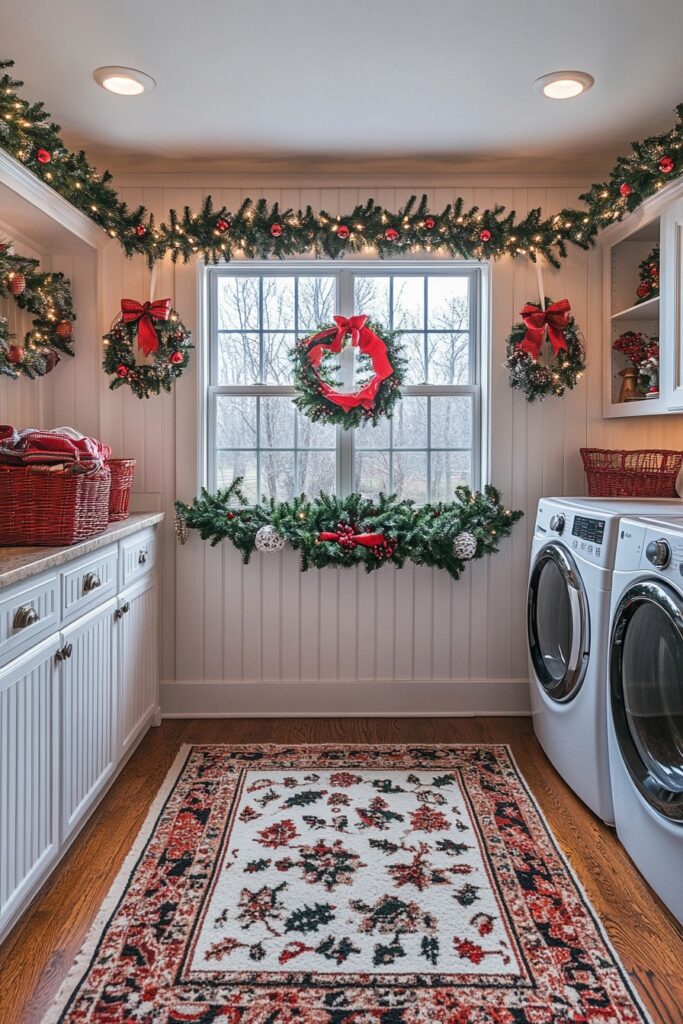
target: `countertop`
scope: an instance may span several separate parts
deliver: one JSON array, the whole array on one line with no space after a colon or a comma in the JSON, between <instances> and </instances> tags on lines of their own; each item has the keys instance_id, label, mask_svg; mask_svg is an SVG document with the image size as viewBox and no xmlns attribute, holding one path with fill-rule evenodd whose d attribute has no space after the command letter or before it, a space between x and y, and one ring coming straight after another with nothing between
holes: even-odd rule
<instances>
[{"instance_id":1,"label":"countertop","mask_svg":"<svg viewBox=\"0 0 683 1024\"><path fill-rule=\"evenodd\" d=\"M0 589L67 562L119 540L142 529L160 523L164 518L164 513L132 513L127 520L111 523L105 531L88 539L66 547L0 547Z\"/></svg>"}]
</instances>

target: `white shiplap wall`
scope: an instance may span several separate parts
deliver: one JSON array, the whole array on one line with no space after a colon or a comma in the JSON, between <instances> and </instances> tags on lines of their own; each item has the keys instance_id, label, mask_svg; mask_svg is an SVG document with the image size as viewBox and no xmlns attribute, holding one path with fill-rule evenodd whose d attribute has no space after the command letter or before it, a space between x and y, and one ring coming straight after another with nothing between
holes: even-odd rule
<instances>
[{"instance_id":1,"label":"white shiplap wall","mask_svg":"<svg viewBox=\"0 0 683 1024\"><path fill-rule=\"evenodd\" d=\"M492 279L491 434L491 478L508 503L527 512L497 556L472 565L457 585L439 572L412 566L399 571L387 567L371 575L331 570L298 574L295 554L258 557L246 568L228 543L214 550L194 536L184 548L175 546L170 514L164 526L162 602L162 702L167 713L267 714L501 712L526 711L525 582L535 506L540 495L583 493L583 475L578 450L585 443L619 447L683 445L680 417L602 422L599 342L601 287L599 254L573 250L559 271L545 270L546 292L554 298L568 297L587 338L589 370L579 387L563 400L530 405L507 387L503 361L505 338L523 303L538 295L534 271L525 259L494 264ZM112 395L98 371L100 330L90 333L88 301L76 267L59 265L78 280L79 318L89 329L79 331L79 359L52 374L54 389L47 419L99 431L118 454L138 458L135 506L171 512L174 497L192 498L197 482L197 392L196 359L172 395L139 403L124 388ZM436 209L458 196L483 208L498 201L522 214L534 205L550 213L576 201L584 183L525 186L516 181L454 183L372 180L331 188L328 180L276 188L271 180L149 177L123 179L122 193L131 206L142 202L161 218L170 206L197 205L205 192L234 209L245 195L264 196L285 206L324 208L335 214L370 196L395 209L412 193L426 192ZM108 326L122 296L146 298L151 276L141 260L126 261L115 247L104 255L102 328ZM171 295L186 324L197 327L197 268L167 265L161 271L155 295ZM22 409L12 398L11 419L22 420ZM0 411L9 389L0 382Z\"/></svg>"}]
</instances>

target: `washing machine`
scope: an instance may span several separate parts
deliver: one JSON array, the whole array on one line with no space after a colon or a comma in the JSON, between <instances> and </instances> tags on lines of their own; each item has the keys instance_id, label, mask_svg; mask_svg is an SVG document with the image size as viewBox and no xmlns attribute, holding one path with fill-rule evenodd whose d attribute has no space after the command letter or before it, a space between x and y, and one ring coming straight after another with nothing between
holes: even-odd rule
<instances>
[{"instance_id":1,"label":"washing machine","mask_svg":"<svg viewBox=\"0 0 683 1024\"><path fill-rule=\"evenodd\" d=\"M528 587L527 620L531 704L535 734L549 759L573 791L602 819L612 825L614 818L607 743L606 670L612 576L620 518L626 515L666 515L683 514L683 503L663 500L578 498L542 498L538 506L531 556Z\"/></svg>"},{"instance_id":2,"label":"washing machine","mask_svg":"<svg viewBox=\"0 0 683 1024\"><path fill-rule=\"evenodd\" d=\"M683 925L683 517L657 517L621 520L611 599L611 628L609 650L608 750L615 821L618 837L643 876Z\"/></svg>"}]
</instances>

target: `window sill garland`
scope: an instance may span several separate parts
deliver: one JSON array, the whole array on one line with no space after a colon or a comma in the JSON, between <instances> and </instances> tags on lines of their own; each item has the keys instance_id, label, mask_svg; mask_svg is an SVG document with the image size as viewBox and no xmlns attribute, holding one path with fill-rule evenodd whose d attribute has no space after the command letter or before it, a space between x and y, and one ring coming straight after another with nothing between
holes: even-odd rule
<instances>
[{"instance_id":1,"label":"window sill garland","mask_svg":"<svg viewBox=\"0 0 683 1024\"><path fill-rule=\"evenodd\" d=\"M300 555L300 569L334 567L349 568L361 566L369 573L387 563L399 568L406 562L443 569L458 581L469 558L478 559L497 551L500 540L510 535L513 525L524 516L522 511L509 509L501 503L499 492L490 485L481 492L473 492L466 486L456 488L454 501L417 506L413 501L380 494L376 501L354 493L343 499L322 493L312 500L302 496L287 502L270 501L254 506L248 504L241 490L242 479L237 477L229 487L212 494L205 489L189 505L179 501L175 503L176 533L180 542L185 544L190 530L195 530L214 547L227 537L240 552L246 565L257 548L257 534L265 527L270 527Z\"/></svg>"}]
</instances>

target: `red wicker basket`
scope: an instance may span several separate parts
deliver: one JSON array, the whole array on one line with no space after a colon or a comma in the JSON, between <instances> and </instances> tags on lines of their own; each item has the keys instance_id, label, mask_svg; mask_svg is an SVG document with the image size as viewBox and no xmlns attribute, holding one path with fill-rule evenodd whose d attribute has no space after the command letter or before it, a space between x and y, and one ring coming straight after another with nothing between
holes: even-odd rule
<instances>
[{"instance_id":1,"label":"red wicker basket","mask_svg":"<svg viewBox=\"0 0 683 1024\"><path fill-rule=\"evenodd\" d=\"M91 475L64 470L52 471L44 466L23 467L1 465L0 470L0 545L33 546L62 546L72 544L104 531L108 524L109 495L111 475L106 466Z\"/></svg>"},{"instance_id":2,"label":"red wicker basket","mask_svg":"<svg viewBox=\"0 0 683 1024\"><path fill-rule=\"evenodd\" d=\"M580 448L587 479L589 496L677 498L676 482L683 463L683 452L671 450L605 450L594 448Z\"/></svg>"},{"instance_id":3,"label":"red wicker basket","mask_svg":"<svg viewBox=\"0 0 683 1024\"><path fill-rule=\"evenodd\" d=\"M124 520L129 516L128 507L136 463L136 459L108 459L106 463L111 472L111 487L109 501L109 522Z\"/></svg>"}]
</instances>

